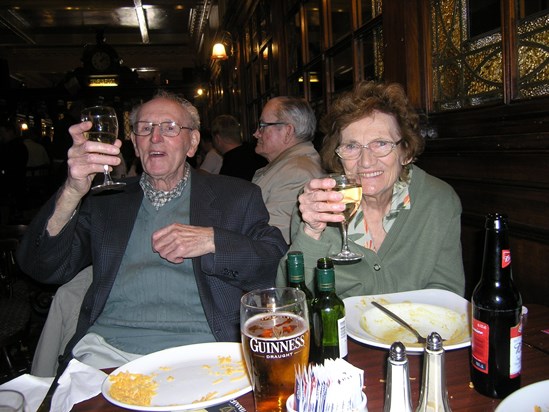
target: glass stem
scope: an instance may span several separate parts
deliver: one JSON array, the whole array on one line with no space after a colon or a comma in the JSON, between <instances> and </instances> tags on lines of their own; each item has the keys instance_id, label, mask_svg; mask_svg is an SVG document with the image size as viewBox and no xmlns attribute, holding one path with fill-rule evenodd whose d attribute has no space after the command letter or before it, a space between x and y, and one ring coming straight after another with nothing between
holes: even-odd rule
<instances>
[{"instance_id":1,"label":"glass stem","mask_svg":"<svg viewBox=\"0 0 549 412\"><path fill-rule=\"evenodd\" d=\"M113 183L113 181L110 175L108 165L104 165L104 185L109 185Z\"/></svg>"},{"instance_id":2,"label":"glass stem","mask_svg":"<svg viewBox=\"0 0 549 412\"><path fill-rule=\"evenodd\" d=\"M342 230L342 252L345 253L349 253L350 251L348 247L348 224L346 220L345 220L341 222Z\"/></svg>"}]
</instances>

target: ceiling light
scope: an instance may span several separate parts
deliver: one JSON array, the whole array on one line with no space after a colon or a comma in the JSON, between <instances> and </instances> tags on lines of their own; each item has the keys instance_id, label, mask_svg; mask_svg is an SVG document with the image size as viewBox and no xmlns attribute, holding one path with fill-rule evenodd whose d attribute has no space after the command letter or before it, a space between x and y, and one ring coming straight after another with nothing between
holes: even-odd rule
<instances>
[{"instance_id":1,"label":"ceiling light","mask_svg":"<svg viewBox=\"0 0 549 412\"><path fill-rule=\"evenodd\" d=\"M136 13L141 34L143 43L149 44L149 37L147 23L146 19L142 5L141 0L134 0L134 4Z\"/></svg>"}]
</instances>

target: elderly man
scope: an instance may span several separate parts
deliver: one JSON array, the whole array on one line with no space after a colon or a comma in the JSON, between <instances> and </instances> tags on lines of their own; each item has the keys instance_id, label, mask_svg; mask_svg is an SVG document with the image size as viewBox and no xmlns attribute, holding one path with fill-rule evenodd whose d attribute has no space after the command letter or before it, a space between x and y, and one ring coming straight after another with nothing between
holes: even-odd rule
<instances>
[{"instance_id":1,"label":"elderly man","mask_svg":"<svg viewBox=\"0 0 549 412\"><path fill-rule=\"evenodd\" d=\"M93 263L93 281L83 301L75 334L66 349L64 363L73 355L83 362L100 368L117 366L144 354L170 347L201 342L239 340L239 300L243 293L252 289L273 286L278 262L287 249L279 230L268 225L269 217L257 186L234 178L196 173L185 160L196 152L200 137L200 120L196 108L186 101L168 93L161 93L131 112L132 143L145 171L142 176L127 179L124 191L90 195L89 190L94 174L102 173L104 163L114 168L119 162L120 140L113 145L86 140L84 133L91 125L88 121L70 126L73 144L68 154L68 178L58 192L42 209L30 225L18 253L18 261L25 272L41 282L62 284L69 281L83 268Z\"/></svg>"},{"instance_id":2,"label":"elderly man","mask_svg":"<svg viewBox=\"0 0 549 412\"><path fill-rule=\"evenodd\" d=\"M257 140L256 152L267 159L268 165L256 171L252 181L261 187L262 195L270 215L270 223L280 229L287 243L290 243L290 222L292 214L297 205L297 196L303 187L310 179L321 176L323 172L320 163L320 157L312 143L316 127L316 118L311 107L304 99L285 96L280 96L269 100L263 108L254 136Z\"/></svg>"}]
</instances>

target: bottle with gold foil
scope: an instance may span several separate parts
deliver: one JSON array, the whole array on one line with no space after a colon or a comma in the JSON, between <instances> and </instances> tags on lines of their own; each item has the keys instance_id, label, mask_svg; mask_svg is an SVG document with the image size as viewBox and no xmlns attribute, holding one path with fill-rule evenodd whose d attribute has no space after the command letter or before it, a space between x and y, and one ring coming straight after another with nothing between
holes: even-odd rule
<instances>
[{"instance_id":1,"label":"bottle with gold foil","mask_svg":"<svg viewBox=\"0 0 549 412\"><path fill-rule=\"evenodd\" d=\"M333 261L328 257L318 259L316 271L317 289L317 295L313 302L313 335L312 354L311 361L316 363L323 364L325 359L333 359L340 358L347 359L348 350L347 343L347 336L345 318L345 306L343 301L336 295L335 288L335 275Z\"/></svg>"},{"instance_id":2,"label":"bottle with gold foil","mask_svg":"<svg viewBox=\"0 0 549 412\"><path fill-rule=\"evenodd\" d=\"M296 288L302 290L305 294L310 309L311 309L310 305L314 297L313 294L307 286L306 287L304 272L304 262L303 253L300 251L290 251L287 255L287 264L288 286Z\"/></svg>"}]
</instances>

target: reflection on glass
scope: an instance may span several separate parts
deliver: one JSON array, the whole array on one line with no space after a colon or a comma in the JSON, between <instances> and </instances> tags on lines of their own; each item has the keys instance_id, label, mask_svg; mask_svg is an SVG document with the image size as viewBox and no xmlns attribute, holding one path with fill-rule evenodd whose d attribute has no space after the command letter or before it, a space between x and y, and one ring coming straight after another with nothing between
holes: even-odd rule
<instances>
[{"instance_id":1,"label":"reflection on glass","mask_svg":"<svg viewBox=\"0 0 549 412\"><path fill-rule=\"evenodd\" d=\"M358 14L361 18L359 25L362 25L368 22L375 17L381 14L382 0L359 0L358 5L359 9Z\"/></svg>"},{"instance_id":2,"label":"reflection on glass","mask_svg":"<svg viewBox=\"0 0 549 412\"><path fill-rule=\"evenodd\" d=\"M307 27L306 27L308 39L308 61L321 54L321 38L321 12L320 1L316 0L305 3L305 14Z\"/></svg>"},{"instance_id":3,"label":"reflection on glass","mask_svg":"<svg viewBox=\"0 0 549 412\"><path fill-rule=\"evenodd\" d=\"M353 58L351 45L349 42L348 46L341 50L331 58L332 69L333 77L334 91L341 92L341 91L351 89L353 85Z\"/></svg>"},{"instance_id":4,"label":"reflection on glass","mask_svg":"<svg viewBox=\"0 0 549 412\"><path fill-rule=\"evenodd\" d=\"M301 27L301 23L299 11L297 11L291 19L288 28L288 45L287 43L288 51L288 67L290 74L297 70L301 68L303 64L302 55Z\"/></svg>"},{"instance_id":5,"label":"reflection on glass","mask_svg":"<svg viewBox=\"0 0 549 412\"><path fill-rule=\"evenodd\" d=\"M382 26L379 26L368 32L363 36L360 39L359 45L360 51L357 55L362 56L362 78L365 80L375 80L379 81L383 79L384 73L383 58L384 54Z\"/></svg>"},{"instance_id":6,"label":"reflection on glass","mask_svg":"<svg viewBox=\"0 0 549 412\"><path fill-rule=\"evenodd\" d=\"M332 45L336 44L343 37L351 32L353 26L352 22L351 3L347 0L330 0L332 39Z\"/></svg>"},{"instance_id":7,"label":"reflection on glass","mask_svg":"<svg viewBox=\"0 0 549 412\"><path fill-rule=\"evenodd\" d=\"M482 1L474 0L468 0L469 22L469 37L475 37L485 33L487 33L497 29L501 26L500 0L486 0Z\"/></svg>"}]
</instances>

